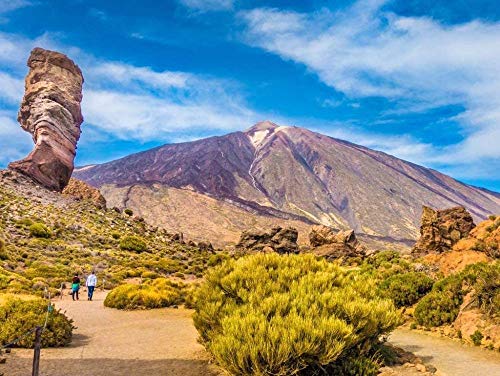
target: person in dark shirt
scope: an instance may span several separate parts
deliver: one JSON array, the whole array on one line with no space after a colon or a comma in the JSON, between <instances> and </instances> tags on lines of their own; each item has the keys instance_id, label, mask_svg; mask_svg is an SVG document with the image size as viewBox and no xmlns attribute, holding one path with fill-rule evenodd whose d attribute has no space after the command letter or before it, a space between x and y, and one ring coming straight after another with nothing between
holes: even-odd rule
<instances>
[{"instance_id":1,"label":"person in dark shirt","mask_svg":"<svg viewBox=\"0 0 500 376\"><path fill-rule=\"evenodd\" d=\"M72 299L75 300L75 296L76 296L76 300L79 300L80 279L77 273L76 272L72 280L72 289L71 296L72 294Z\"/></svg>"}]
</instances>

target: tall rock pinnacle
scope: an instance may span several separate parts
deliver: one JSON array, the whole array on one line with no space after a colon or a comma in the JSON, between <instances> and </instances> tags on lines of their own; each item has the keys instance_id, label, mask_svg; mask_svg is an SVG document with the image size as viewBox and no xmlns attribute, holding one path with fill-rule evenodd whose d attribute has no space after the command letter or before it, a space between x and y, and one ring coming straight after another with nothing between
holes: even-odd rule
<instances>
[{"instance_id":1,"label":"tall rock pinnacle","mask_svg":"<svg viewBox=\"0 0 500 376\"><path fill-rule=\"evenodd\" d=\"M26 64L30 68L25 80L25 93L18 116L18 120L24 130L32 134L35 146L32 152L22 160L10 163L9 168L16 170L30 177L45 187L53 190L62 191L67 184L73 171L77 142L80 136L80 126L83 121L80 104L82 99L82 86L84 81L81 70L73 61L63 54L38 48L34 48Z\"/></svg>"}]
</instances>

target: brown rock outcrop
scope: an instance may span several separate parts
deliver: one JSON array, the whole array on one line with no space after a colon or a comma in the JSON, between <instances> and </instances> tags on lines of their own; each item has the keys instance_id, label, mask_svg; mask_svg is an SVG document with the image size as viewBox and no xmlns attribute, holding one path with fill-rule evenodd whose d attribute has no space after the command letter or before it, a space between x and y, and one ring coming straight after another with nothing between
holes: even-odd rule
<instances>
[{"instance_id":1,"label":"brown rock outcrop","mask_svg":"<svg viewBox=\"0 0 500 376\"><path fill-rule=\"evenodd\" d=\"M62 191L68 183L74 168L74 160L77 142L80 136L80 126L83 121L80 104L82 99L82 87L84 80L80 69L73 61L63 54L39 48L35 48L31 53L27 64L30 69L25 81L25 93L18 116L18 120L24 130L32 134L35 145L34 150L24 159L10 164L9 168L16 170L28 176L48 189Z\"/></svg>"},{"instance_id":2,"label":"brown rock outcrop","mask_svg":"<svg viewBox=\"0 0 500 376\"><path fill-rule=\"evenodd\" d=\"M312 252L317 255L330 259L334 259L342 257L362 257L366 256L367 252L366 248L357 240L354 230L346 230L335 233L333 228L322 225L312 226L309 236L310 244L313 248Z\"/></svg>"},{"instance_id":3,"label":"brown rock outcrop","mask_svg":"<svg viewBox=\"0 0 500 376\"><path fill-rule=\"evenodd\" d=\"M98 189L95 188L82 181L72 178L62 192L63 194L74 197L79 200L88 200L95 204L98 208L106 208L106 201Z\"/></svg>"},{"instance_id":4,"label":"brown rock outcrop","mask_svg":"<svg viewBox=\"0 0 500 376\"><path fill-rule=\"evenodd\" d=\"M471 215L464 207L458 207L442 210L435 210L424 205L422 214L420 232L420 237L414 247L412 252L417 255L432 253L441 253L450 250L459 240L468 236L470 232L475 226Z\"/></svg>"},{"instance_id":5,"label":"brown rock outcrop","mask_svg":"<svg viewBox=\"0 0 500 376\"><path fill-rule=\"evenodd\" d=\"M258 232L244 231L241 235L241 237L236 247L242 249L249 251L274 251L280 253L298 253L298 246L297 242L298 236L298 231L294 228L290 227L284 228L278 226L272 228L270 232Z\"/></svg>"}]
</instances>

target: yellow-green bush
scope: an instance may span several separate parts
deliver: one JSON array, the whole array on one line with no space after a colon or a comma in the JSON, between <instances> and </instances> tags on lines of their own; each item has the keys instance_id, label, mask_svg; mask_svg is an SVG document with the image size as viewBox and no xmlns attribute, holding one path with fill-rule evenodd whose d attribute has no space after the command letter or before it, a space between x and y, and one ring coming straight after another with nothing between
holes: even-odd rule
<instances>
[{"instance_id":1,"label":"yellow-green bush","mask_svg":"<svg viewBox=\"0 0 500 376\"><path fill-rule=\"evenodd\" d=\"M313 374L322 370L329 370L330 374L345 375L374 375L377 367L370 361L369 354L381 334L388 332L398 324L400 319L391 300L379 298L374 279L354 272L349 272L335 264L317 259L312 255L298 255L258 254L224 262L207 273L206 280L196 292L194 322L203 344L221 366L231 374L244 375L286 375Z\"/></svg>"},{"instance_id":2,"label":"yellow-green bush","mask_svg":"<svg viewBox=\"0 0 500 376\"><path fill-rule=\"evenodd\" d=\"M416 307L414 315L418 323L430 327L452 323L458 315L464 296L471 291L473 292L473 297L481 310L490 317L494 317L500 313L500 262L496 262L491 264L484 263L480 263L469 265L462 272L447 277L435 283L430 293L420 300Z\"/></svg>"},{"instance_id":3,"label":"yellow-green bush","mask_svg":"<svg viewBox=\"0 0 500 376\"><path fill-rule=\"evenodd\" d=\"M48 301L44 299L26 296L8 295L0 295L0 344L7 344L36 327L44 324L46 317L48 305ZM48 317L47 325L42 335L42 347L56 347L68 345L71 341L73 327L72 320L67 318L64 314L57 310L52 310ZM25 337L20 341L16 343L16 347L33 347L34 339L34 334Z\"/></svg>"},{"instance_id":4,"label":"yellow-green bush","mask_svg":"<svg viewBox=\"0 0 500 376\"><path fill-rule=\"evenodd\" d=\"M141 238L137 236L129 236L131 235L123 237L120 241L120 248L123 250L133 251L138 253L143 252L147 250L147 246L144 240Z\"/></svg>"},{"instance_id":5,"label":"yellow-green bush","mask_svg":"<svg viewBox=\"0 0 500 376\"><path fill-rule=\"evenodd\" d=\"M389 277L382 282L379 287L381 294L386 297L392 299L397 307L410 306L414 304L421 298L430 291L433 285L434 281L423 273L415 272L408 272L410 273L398 274Z\"/></svg>"},{"instance_id":6,"label":"yellow-green bush","mask_svg":"<svg viewBox=\"0 0 500 376\"><path fill-rule=\"evenodd\" d=\"M6 251L5 242L1 237L0 239L0 260L6 260L8 259L8 255Z\"/></svg>"},{"instance_id":7,"label":"yellow-green bush","mask_svg":"<svg viewBox=\"0 0 500 376\"><path fill-rule=\"evenodd\" d=\"M29 226L29 231L31 236L38 238L50 238L52 234L51 233L50 229L44 224L40 222L36 222Z\"/></svg>"},{"instance_id":8,"label":"yellow-green bush","mask_svg":"<svg viewBox=\"0 0 500 376\"><path fill-rule=\"evenodd\" d=\"M18 274L8 271L1 267L0 268L0 292L19 293L23 292L24 293L28 293L31 291L31 287L32 283L27 279L23 277Z\"/></svg>"},{"instance_id":9,"label":"yellow-green bush","mask_svg":"<svg viewBox=\"0 0 500 376\"><path fill-rule=\"evenodd\" d=\"M156 278L158 279L148 280L141 284L123 284L113 289L107 296L104 302L105 307L121 309L146 309L167 307L183 303L182 294L183 285L171 281L165 278Z\"/></svg>"}]
</instances>

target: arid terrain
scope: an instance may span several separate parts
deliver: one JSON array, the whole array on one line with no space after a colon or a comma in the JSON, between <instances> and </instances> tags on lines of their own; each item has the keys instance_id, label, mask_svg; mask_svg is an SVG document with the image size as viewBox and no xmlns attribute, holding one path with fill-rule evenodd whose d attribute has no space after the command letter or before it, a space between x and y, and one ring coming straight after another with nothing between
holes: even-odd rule
<instances>
[{"instance_id":1,"label":"arid terrain","mask_svg":"<svg viewBox=\"0 0 500 376\"><path fill-rule=\"evenodd\" d=\"M271 224L288 225L300 228L314 224L322 224L341 229L350 228L377 248L385 248L389 242L404 245L417 239L422 205L444 208L460 205L468 209L477 222L492 213L500 212L500 194L464 184L436 171L419 166L380 152L297 127L281 126L267 121L259 123L245 131L191 142L163 146L107 163L76 168L74 176L100 189L110 205L122 208L129 207L150 222L171 230L182 231L188 238L196 240L206 239L220 246L237 241L241 231L251 227L264 229Z\"/></svg>"}]
</instances>

